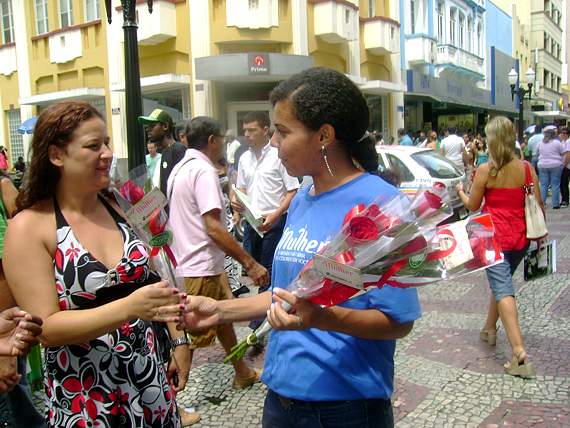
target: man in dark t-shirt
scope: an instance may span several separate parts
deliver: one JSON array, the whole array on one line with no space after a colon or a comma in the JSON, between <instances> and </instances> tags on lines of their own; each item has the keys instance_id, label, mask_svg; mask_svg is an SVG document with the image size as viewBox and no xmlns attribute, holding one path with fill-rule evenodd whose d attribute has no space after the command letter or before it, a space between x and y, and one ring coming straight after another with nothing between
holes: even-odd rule
<instances>
[{"instance_id":1,"label":"man in dark t-shirt","mask_svg":"<svg viewBox=\"0 0 570 428\"><path fill-rule=\"evenodd\" d=\"M138 119L140 123L146 126L146 130L149 141L157 144L158 150L161 154L161 161L158 169L159 179L159 189L167 196L167 188L168 178L173 168L183 157L187 148L182 144L174 139L174 125L171 116L165 111L161 109L154 109L149 116L140 116Z\"/></svg>"}]
</instances>

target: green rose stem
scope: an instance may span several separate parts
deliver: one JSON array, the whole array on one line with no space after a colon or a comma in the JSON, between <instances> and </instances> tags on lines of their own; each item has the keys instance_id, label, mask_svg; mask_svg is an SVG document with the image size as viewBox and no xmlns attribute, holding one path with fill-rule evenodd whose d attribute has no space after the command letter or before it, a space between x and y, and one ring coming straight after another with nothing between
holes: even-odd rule
<instances>
[{"instance_id":1,"label":"green rose stem","mask_svg":"<svg viewBox=\"0 0 570 428\"><path fill-rule=\"evenodd\" d=\"M224 363L228 363L240 360L245 356L247 349L259 342L259 340L266 336L272 329L272 327L266 318L263 323L253 332L246 336L247 337L233 347L228 355L224 359ZM283 309L287 312L291 309L291 305L284 301L282 304Z\"/></svg>"}]
</instances>

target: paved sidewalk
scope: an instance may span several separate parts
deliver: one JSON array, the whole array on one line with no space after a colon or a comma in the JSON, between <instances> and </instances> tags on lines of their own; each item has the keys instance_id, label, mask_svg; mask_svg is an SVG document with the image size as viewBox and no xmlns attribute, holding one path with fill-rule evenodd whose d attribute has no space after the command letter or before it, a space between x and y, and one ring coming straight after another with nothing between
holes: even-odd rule
<instances>
[{"instance_id":1,"label":"paved sidewalk","mask_svg":"<svg viewBox=\"0 0 570 428\"><path fill-rule=\"evenodd\" d=\"M478 334L484 322L489 294L489 289L484 273L473 274L458 281L445 282L420 289L423 313L409 336L398 342L396 361L396 388L392 398L398 427L570 427L570 256L570 208L548 212L551 238L558 240L558 273L527 283L523 282L521 268L515 275L520 322L528 353L537 371L537 379L525 380L504 375L503 365L511 356L504 329L500 328L496 348L479 341ZM234 391L231 387L233 372L231 366L224 365L222 348L218 345L210 349L197 351L187 388L179 397L179 402L186 407L193 407L202 414L202 421L195 427L259 427L266 388L261 383L243 391ZM263 367L263 356L248 360L254 367ZM236 327L240 338L250 331L244 324Z\"/></svg>"}]
</instances>

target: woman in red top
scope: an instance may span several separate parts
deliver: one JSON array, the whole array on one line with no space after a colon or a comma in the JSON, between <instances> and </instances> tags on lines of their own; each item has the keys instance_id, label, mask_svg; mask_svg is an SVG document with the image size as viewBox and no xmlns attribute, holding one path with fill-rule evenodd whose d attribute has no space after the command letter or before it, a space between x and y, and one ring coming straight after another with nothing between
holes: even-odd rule
<instances>
[{"instance_id":1,"label":"woman in red top","mask_svg":"<svg viewBox=\"0 0 570 428\"><path fill-rule=\"evenodd\" d=\"M507 117L494 117L485 128L489 152L489 162L479 166L475 176L470 195L465 194L462 183L457 186L458 194L467 209L472 211L479 210L484 197L485 201L483 211L490 212L496 231L495 236L504 253L505 261L486 270L493 295L492 295L485 325L480 334L481 339L493 346L496 342L497 322L500 317L512 349L512 360L504 366L507 373L514 376L529 377L534 376L534 371L526 353L520 329L512 279L512 275L523 258L529 245L526 235L524 186L527 169L532 175L536 197L543 206L537 177L533 169L515 156L515 127Z\"/></svg>"}]
</instances>

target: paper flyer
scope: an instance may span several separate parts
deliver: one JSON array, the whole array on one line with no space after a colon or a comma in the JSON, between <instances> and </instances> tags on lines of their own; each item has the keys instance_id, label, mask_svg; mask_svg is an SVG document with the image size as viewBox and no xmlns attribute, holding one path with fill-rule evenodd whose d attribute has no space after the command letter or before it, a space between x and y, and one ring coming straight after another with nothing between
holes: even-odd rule
<instances>
[{"instance_id":1,"label":"paper flyer","mask_svg":"<svg viewBox=\"0 0 570 428\"><path fill-rule=\"evenodd\" d=\"M234 185L232 187L235 193L238 200L245 208L244 212L240 213L261 238L265 234L258 229L263 224L264 220L263 216L254 208L249 198L246 194L242 192Z\"/></svg>"}]
</instances>

